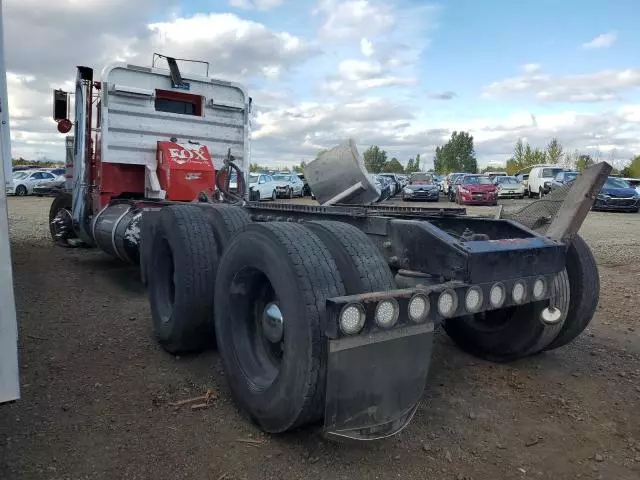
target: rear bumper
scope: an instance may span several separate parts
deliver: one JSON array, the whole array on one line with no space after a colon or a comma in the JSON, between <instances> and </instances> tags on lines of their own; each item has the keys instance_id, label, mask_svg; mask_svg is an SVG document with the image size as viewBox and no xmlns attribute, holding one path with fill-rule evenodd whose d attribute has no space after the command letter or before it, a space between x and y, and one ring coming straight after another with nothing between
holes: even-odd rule
<instances>
[{"instance_id":1,"label":"rear bumper","mask_svg":"<svg viewBox=\"0 0 640 480\"><path fill-rule=\"evenodd\" d=\"M522 191L499 191L497 195L498 198L520 198L524 197L524 190Z\"/></svg>"},{"instance_id":2,"label":"rear bumper","mask_svg":"<svg viewBox=\"0 0 640 480\"><path fill-rule=\"evenodd\" d=\"M555 274L471 285L461 282L450 282L430 286L333 298L327 301L327 326L328 348L324 434L330 438L347 438L355 440L373 440L391 436L399 432L409 424L423 395L431 359L435 325L446 319L536 301L548 304L550 289ZM340 315L347 306L358 306L365 314L365 322L360 333L346 336L340 329ZM398 321L390 328L380 328L375 321L375 313L379 303L391 300L396 304ZM414 321L409 318L409 303L419 296L428 305L421 319ZM503 303L497 307L490 302L490 292L497 282L505 293ZM524 282L525 300L517 304L511 293L516 281ZM479 304L471 308L465 303L466 295L472 290L480 295ZM543 295L533 299L533 285L541 278L546 286ZM452 295L450 311L444 312L439 309L441 295Z\"/></svg>"}]
</instances>

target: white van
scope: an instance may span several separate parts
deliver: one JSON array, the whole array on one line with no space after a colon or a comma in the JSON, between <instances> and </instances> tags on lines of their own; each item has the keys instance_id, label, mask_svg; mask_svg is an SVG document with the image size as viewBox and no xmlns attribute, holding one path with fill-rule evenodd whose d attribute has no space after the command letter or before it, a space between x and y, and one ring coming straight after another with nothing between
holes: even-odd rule
<instances>
[{"instance_id":1,"label":"white van","mask_svg":"<svg viewBox=\"0 0 640 480\"><path fill-rule=\"evenodd\" d=\"M556 175L564 170L564 168L557 165L539 165L532 168L529 174L528 180L527 191L529 198L536 196L541 197L550 192L552 182Z\"/></svg>"}]
</instances>

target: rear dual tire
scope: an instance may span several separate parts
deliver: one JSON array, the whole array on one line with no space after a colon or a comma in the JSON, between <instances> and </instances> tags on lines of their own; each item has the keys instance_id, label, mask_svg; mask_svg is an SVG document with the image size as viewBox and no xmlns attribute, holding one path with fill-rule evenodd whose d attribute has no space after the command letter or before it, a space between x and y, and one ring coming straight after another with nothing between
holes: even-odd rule
<instances>
[{"instance_id":1,"label":"rear dual tire","mask_svg":"<svg viewBox=\"0 0 640 480\"><path fill-rule=\"evenodd\" d=\"M142 219L143 239L141 247L141 276L147 284L154 331L158 341L166 351L174 354L197 351L215 345L213 320L215 283L220 256L234 235L250 221L246 212L238 207L223 205L173 205L154 212L147 212Z\"/></svg>"},{"instance_id":2,"label":"rear dual tire","mask_svg":"<svg viewBox=\"0 0 640 480\"><path fill-rule=\"evenodd\" d=\"M322 330L326 299L341 295L389 289L394 287L393 275L377 249L365 234L350 225L338 222L312 222L305 224L275 223L251 224L233 239L221 259L215 293L215 323L219 353L223 363L231 392L239 406L265 431L277 433L318 421L323 417L326 371L326 341ZM278 307L282 328L274 338L270 324L260 332L269 310L274 304Z\"/></svg>"},{"instance_id":3,"label":"rear dual tire","mask_svg":"<svg viewBox=\"0 0 640 480\"><path fill-rule=\"evenodd\" d=\"M593 318L597 305L599 294L599 276L594 257L587 244L580 236L576 236L568 249L565 270L558 275L553 285L553 305L561 309L563 314L558 323L552 325L544 324L540 319L542 307L535 303L489 312L479 315L461 317L447 320L444 326L448 335L463 350L478 357L493 361L504 362L564 346L581 334Z\"/></svg>"}]
</instances>

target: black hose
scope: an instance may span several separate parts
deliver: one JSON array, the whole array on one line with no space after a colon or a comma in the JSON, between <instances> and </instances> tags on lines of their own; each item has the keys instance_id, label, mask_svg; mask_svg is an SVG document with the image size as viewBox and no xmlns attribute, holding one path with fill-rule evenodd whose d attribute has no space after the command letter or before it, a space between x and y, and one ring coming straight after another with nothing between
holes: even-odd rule
<instances>
[{"instance_id":1,"label":"black hose","mask_svg":"<svg viewBox=\"0 0 640 480\"><path fill-rule=\"evenodd\" d=\"M222 168L218 171L218 175L216 177L216 185L224 197L223 201L234 204L244 204L245 202L246 184L243 172L234 162L229 149ZM235 170L236 174L237 180L237 193L230 192L230 182L232 174ZM224 177L224 182L222 182L222 177Z\"/></svg>"}]
</instances>

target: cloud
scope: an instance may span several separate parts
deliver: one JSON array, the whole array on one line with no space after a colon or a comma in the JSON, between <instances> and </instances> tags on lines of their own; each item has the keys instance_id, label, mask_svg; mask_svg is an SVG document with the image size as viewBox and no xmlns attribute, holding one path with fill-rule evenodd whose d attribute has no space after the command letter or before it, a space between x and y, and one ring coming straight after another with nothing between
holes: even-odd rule
<instances>
[{"instance_id":1,"label":"cloud","mask_svg":"<svg viewBox=\"0 0 640 480\"><path fill-rule=\"evenodd\" d=\"M494 82L483 89L485 97L498 100L522 94L524 110L512 111L508 103L486 102L480 105L466 92L464 105L455 100L439 106L437 102L456 99L449 85L423 84L423 66L439 18L439 7L378 0L320 0L310 23L296 33L259 22L258 10L276 6L279 0L235 0L233 13L183 13L180 0L101 1L97 0L4 0L8 78L13 156L64 158L63 136L57 133L51 117L51 90L56 87L72 89L76 65L88 64L100 71L106 62L116 59L149 66L153 52L210 61L212 77L242 81L254 99L252 161L262 164L291 164L313 158L319 149L333 146L346 137L354 137L363 149L375 143L404 162L419 153L428 168L436 146L445 142L453 130L467 130L473 135L480 164L504 162L519 136L540 147L555 135L568 150L579 149L592 152L615 149L621 159L640 151L640 106L633 96L640 85L640 69L605 70L571 75L553 75L536 63L522 64L514 76ZM302 24L307 12L295 11L290 21ZM626 103L618 109L612 101L624 97ZM577 102L583 105L555 105L551 102ZM249 7L252 21L243 17ZM202 71L201 64L189 68ZM484 104L489 110L478 110Z\"/></svg>"},{"instance_id":2,"label":"cloud","mask_svg":"<svg viewBox=\"0 0 640 480\"><path fill-rule=\"evenodd\" d=\"M608 32L610 33L601 34L596 37L590 41L582 44L583 49L596 49L609 47L613 45L617 40L617 32Z\"/></svg>"},{"instance_id":3,"label":"cloud","mask_svg":"<svg viewBox=\"0 0 640 480\"><path fill-rule=\"evenodd\" d=\"M11 72L9 82L9 99L14 155L36 156L36 150L43 151L42 155L62 159L64 155L63 137L55 131L55 124L51 119L51 90L60 86L72 90L76 64L95 67L97 78L103 66L110 61L126 61L142 65L150 65L153 51L184 58L205 59L211 62L211 74L223 79L238 80L248 85L255 79L277 79L292 68L317 54L319 50L302 39L286 32L273 31L260 23L243 19L232 13L216 14L198 14L187 17L175 15L164 21L149 23L148 18L156 8L165 8L169 11L177 5L173 0L141 0L132 4L123 0L113 0L99 6L100 15L96 15L96 0L56 2L55 6L43 0L7 0L4 7L6 44L11 46L7 51L7 69ZM204 74L203 66L183 64L182 68ZM44 142L36 149L38 140Z\"/></svg>"},{"instance_id":4,"label":"cloud","mask_svg":"<svg viewBox=\"0 0 640 480\"><path fill-rule=\"evenodd\" d=\"M280 6L284 3L284 0L229 0L229 5L232 7L245 10L256 10L263 11L272 9L276 8Z\"/></svg>"},{"instance_id":5,"label":"cloud","mask_svg":"<svg viewBox=\"0 0 640 480\"><path fill-rule=\"evenodd\" d=\"M394 25L395 19L392 6L388 4L364 0L341 1L337 0L319 0L314 13L325 17L318 33L320 38L332 41L359 38L366 34L370 36L374 36Z\"/></svg>"},{"instance_id":6,"label":"cloud","mask_svg":"<svg viewBox=\"0 0 640 480\"><path fill-rule=\"evenodd\" d=\"M418 66L422 54L429 44L430 40L429 35L436 25L439 8L432 5L420 5L401 9L389 2L359 0L340 2L333 0L320 0L315 12L320 19L319 36L329 43L346 45L359 39L360 52L367 60L347 57L340 59L335 67L336 73L327 76L319 86L320 93L343 97L356 97L368 90L384 88L389 91L392 86L396 95L401 94L403 88L415 86L419 83Z\"/></svg>"},{"instance_id":7,"label":"cloud","mask_svg":"<svg viewBox=\"0 0 640 480\"><path fill-rule=\"evenodd\" d=\"M441 100L451 100L456 96L455 92L449 91L446 91L442 92L437 92L429 93L428 96L430 99Z\"/></svg>"},{"instance_id":8,"label":"cloud","mask_svg":"<svg viewBox=\"0 0 640 480\"><path fill-rule=\"evenodd\" d=\"M619 99L623 93L640 87L640 68L631 68L622 70L603 70L599 72L585 74L563 75L553 75L536 72L532 74L517 76L491 83L483 88L483 97L488 98L499 98L516 94L526 94L533 95L536 99L546 102L565 102L588 103L609 101Z\"/></svg>"},{"instance_id":9,"label":"cloud","mask_svg":"<svg viewBox=\"0 0 640 480\"><path fill-rule=\"evenodd\" d=\"M541 65L537 63L529 63L522 65L521 68L525 73L535 73L541 70Z\"/></svg>"},{"instance_id":10,"label":"cloud","mask_svg":"<svg viewBox=\"0 0 640 480\"><path fill-rule=\"evenodd\" d=\"M362 54L367 57L371 57L372 56L374 52L373 43L366 38L362 38L360 42L360 46Z\"/></svg>"}]
</instances>

